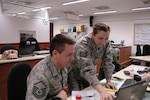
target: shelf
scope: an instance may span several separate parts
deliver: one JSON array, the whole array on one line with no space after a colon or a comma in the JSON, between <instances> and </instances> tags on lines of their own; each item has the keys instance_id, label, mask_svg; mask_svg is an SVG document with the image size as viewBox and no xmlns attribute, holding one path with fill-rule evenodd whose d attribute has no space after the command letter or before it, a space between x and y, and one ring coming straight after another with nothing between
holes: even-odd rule
<instances>
[{"instance_id":1,"label":"shelf","mask_svg":"<svg viewBox=\"0 0 150 100\"><path fill-rule=\"evenodd\" d=\"M60 29L60 33L65 33L68 32L66 33L71 32L75 32L79 33L82 32L86 32L86 26L84 25L80 25L82 26L76 26L67 28L63 29L65 28Z\"/></svg>"}]
</instances>

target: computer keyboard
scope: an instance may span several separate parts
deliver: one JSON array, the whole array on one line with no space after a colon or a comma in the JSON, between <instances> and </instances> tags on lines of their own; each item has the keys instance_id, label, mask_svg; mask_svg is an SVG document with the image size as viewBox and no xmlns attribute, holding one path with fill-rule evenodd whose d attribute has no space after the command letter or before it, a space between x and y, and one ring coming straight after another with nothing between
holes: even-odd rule
<instances>
[{"instance_id":1,"label":"computer keyboard","mask_svg":"<svg viewBox=\"0 0 150 100\"><path fill-rule=\"evenodd\" d=\"M133 79L126 79L125 81L121 86L121 87L125 87L132 84L136 83L137 82Z\"/></svg>"}]
</instances>

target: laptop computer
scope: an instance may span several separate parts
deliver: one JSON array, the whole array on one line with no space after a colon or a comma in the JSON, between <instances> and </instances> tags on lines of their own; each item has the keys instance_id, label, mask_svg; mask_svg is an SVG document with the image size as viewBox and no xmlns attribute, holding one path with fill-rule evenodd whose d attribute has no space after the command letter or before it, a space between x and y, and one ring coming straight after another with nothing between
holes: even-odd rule
<instances>
[{"instance_id":1,"label":"laptop computer","mask_svg":"<svg viewBox=\"0 0 150 100\"><path fill-rule=\"evenodd\" d=\"M115 93L117 97L118 98L113 99L116 100L142 100L143 97L147 87L149 85L150 81L150 80L143 80L141 81L135 82L135 81L131 84L121 86L119 90Z\"/></svg>"}]
</instances>

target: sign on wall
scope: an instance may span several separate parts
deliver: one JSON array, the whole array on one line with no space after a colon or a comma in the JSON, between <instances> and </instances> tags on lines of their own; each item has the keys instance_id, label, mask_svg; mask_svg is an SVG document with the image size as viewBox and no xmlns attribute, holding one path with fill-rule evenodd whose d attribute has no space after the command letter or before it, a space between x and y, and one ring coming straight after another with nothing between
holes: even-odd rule
<instances>
[{"instance_id":1,"label":"sign on wall","mask_svg":"<svg viewBox=\"0 0 150 100\"><path fill-rule=\"evenodd\" d=\"M31 31L23 30L19 30L20 37L20 41L27 39L29 37L34 37L35 39L36 35L36 31Z\"/></svg>"}]
</instances>

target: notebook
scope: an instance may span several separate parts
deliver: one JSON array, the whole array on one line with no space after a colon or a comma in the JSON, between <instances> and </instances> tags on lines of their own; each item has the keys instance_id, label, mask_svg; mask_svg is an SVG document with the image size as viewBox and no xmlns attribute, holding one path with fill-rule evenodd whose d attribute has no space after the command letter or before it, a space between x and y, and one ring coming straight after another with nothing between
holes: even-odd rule
<instances>
[{"instance_id":1,"label":"notebook","mask_svg":"<svg viewBox=\"0 0 150 100\"><path fill-rule=\"evenodd\" d=\"M144 80L136 82L132 80L133 82L134 83L126 84L126 81L124 86L123 84L118 91L118 92L115 93L117 97L118 98L113 99L116 100L142 100L143 97L147 87L149 84L150 80Z\"/></svg>"}]
</instances>

